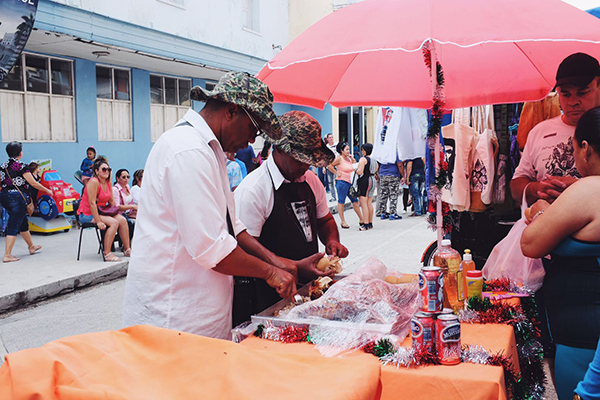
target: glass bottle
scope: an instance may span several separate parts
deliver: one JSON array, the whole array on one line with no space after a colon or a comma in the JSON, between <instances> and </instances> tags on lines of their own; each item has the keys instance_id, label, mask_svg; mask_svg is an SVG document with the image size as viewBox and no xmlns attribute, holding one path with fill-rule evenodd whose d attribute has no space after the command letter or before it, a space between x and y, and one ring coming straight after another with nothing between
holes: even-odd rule
<instances>
[{"instance_id":1,"label":"glass bottle","mask_svg":"<svg viewBox=\"0 0 600 400\"><path fill-rule=\"evenodd\" d=\"M460 272L461 257L459 253L451 247L451 241L447 239L443 239L441 245L436 251L433 257L433 266L440 267L444 276L444 285L443 289L444 295L444 306L451 308L456 312L463 307L464 301L464 288L459 300L459 280L459 275L462 283L462 275ZM461 289L463 285L461 283Z\"/></svg>"}]
</instances>

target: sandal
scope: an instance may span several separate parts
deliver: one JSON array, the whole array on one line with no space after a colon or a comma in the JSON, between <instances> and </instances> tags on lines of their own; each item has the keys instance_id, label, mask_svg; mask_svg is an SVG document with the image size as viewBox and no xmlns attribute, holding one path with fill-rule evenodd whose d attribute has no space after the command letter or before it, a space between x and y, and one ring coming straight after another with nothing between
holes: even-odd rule
<instances>
[{"instance_id":1,"label":"sandal","mask_svg":"<svg viewBox=\"0 0 600 400\"><path fill-rule=\"evenodd\" d=\"M28 248L29 250L30 255L32 255L36 253L36 252L42 248L42 246L40 245L33 245Z\"/></svg>"},{"instance_id":2,"label":"sandal","mask_svg":"<svg viewBox=\"0 0 600 400\"><path fill-rule=\"evenodd\" d=\"M131 248L128 249L124 251L123 252L124 256L127 257L131 257Z\"/></svg>"},{"instance_id":3,"label":"sandal","mask_svg":"<svg viewBox=\"0 0 600 400\"><path fill-rule=\"evenodd\" d=\"M4 256L3 261L4 263L15 262L20 260L20 258L11 255L9 256Z\"/></svg>"},{"instance_id":4,"label":"sandal","mask_svg":"<svg viewBox=\"0 0 600 400\"><path fill-rule=\"evenodd\" d=\"M104 255L104 258L106 262L116 262L121 261L121 259L113 254L111 253L109 253Z\"/></svg>"},{"instance_id":5,"label":"sandal","mask_svg":"<svg viewBox=\"0 0 600 400\"><path fill-rule=\"evenodd\" d=\"M341 225L342 228L345 229L349 229L349 226L346 222L342 222Z\"/></svg>"},{"instance_id":6,"label":"sandal","mask_svg":"<svg viewBox=\"0 0 600 400\"><path fill-rule=\"evenodd\" d=\"M365 231L369 229L368 226L368 224L360 223L359 222L360 227L357 229L360 231Z\"/></svg>"}]
</instances>

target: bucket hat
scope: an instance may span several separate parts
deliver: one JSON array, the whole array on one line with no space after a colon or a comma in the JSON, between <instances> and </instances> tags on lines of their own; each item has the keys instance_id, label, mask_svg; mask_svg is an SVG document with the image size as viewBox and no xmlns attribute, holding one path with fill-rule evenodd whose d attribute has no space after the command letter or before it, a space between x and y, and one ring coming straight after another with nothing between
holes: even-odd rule
<instances>
[{"instance_id":1,"label":"bucket hat","mask_svg":"<svg viewBox=\"0 0 600 400\"><path fill-rule=\"evenodd\" d=\"M273 96L267 85L261 81L247 73L237 72L229 72L221 77L219 81L212 91L208 91L203 88L196 86L191 89L190 99L204 102L211 98L225 102L238 105L250 112L259 119L261 128L268 137L274 139L280 139L282 134L280 125L277 117L273 110Z\"/></svg>"},{"instance_id":2,"label":"bucket hat","mask_svg":"<svg viewBox=\"0 0 600 400\"><path fill-rule=\"evenodd\" d=\"M305 112L294 110L283 114L279 119L283 134L280 140L267 139L277 148L299 161L319 168L327 166L334 160L335 156L333 152L327 147L321 136L321 126L314 118Z\"/></svg>"}]
</instances>

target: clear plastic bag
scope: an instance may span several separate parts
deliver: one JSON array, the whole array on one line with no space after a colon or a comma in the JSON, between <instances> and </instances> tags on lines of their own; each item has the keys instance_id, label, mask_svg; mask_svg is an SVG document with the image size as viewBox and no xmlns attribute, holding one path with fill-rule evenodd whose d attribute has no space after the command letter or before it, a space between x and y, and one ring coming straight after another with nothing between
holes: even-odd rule
<instances>
[{"instance_id":1,"label":"clear plastic bag","mask_svg":"<svg viewBox=\"0 0 600 400\"><path fill-rule=\"evenodd\" d=\"M395 335L400 341L409 333L411 317L420 308L418 282L391 284L384 280L387 275L403 276L400 272L388 271L384 264L372 257L358 271L334 284L321 298L295 307L286 315L286 319L310 325L310 338L325 355L333 355L347 349L359 348L371 341L387 335Z\"/></svg>"}]
</instances>

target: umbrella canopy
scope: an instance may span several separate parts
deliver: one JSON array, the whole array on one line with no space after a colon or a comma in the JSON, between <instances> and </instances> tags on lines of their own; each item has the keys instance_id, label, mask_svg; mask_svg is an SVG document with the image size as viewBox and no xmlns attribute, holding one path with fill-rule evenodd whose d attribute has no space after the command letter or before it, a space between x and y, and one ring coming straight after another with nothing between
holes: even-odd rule
<instances>
[{"instance_id":1,"label":"umbrella canopy","mask_svg":"<svg viewBox=\"0 0 600 400\"><path fill-rule=\"evenodd\" d=\"M432 86L422 53L424 42L432 41L445 75L446 108L450 109L478 105L537 100L542 98L554 87L556 70L562 59L575 52L584 52L600 59L600 20L589 14L559 0L369 0L338 10L317 22L286 47L256 75L267 84L275 95L275 101L321 108L327 103L337 107L352 106L394 106L430 108L432 104Z\"/></svg>"}]
</instances>

